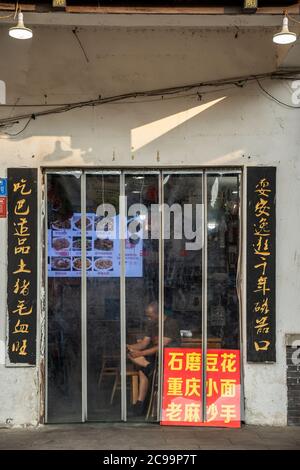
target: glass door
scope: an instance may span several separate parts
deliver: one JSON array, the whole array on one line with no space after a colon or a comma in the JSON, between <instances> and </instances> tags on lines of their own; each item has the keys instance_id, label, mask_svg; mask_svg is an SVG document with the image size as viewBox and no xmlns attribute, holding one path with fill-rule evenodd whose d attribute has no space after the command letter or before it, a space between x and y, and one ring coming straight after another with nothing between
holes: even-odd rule
<instances>
[{"instance_id":1,"label":"glass door","mask_svg":"<svg viewBox=\"0 0 300 470\"><path fill-rule=\"evenodd\" d=\"M46 417L48 422L80 422L82 418L82 298L82 283L80 253L82 237L81 224L82 226L81 172L63 172L46 174L45 190L47 195L46 220L46 293L47 315L46 342Z\"/></svg>"},{"instance_id":2,"label":"glass door","mask_svg":"<svg viewBox=\"0 0 300 470\"><path fill-rule=\"evenodd\" d=\"M227 171L215 171L206 173L206 301L206 318L205 341L207 345L206 358L205 378L207 385L205 398L206 406L205 420L217 426L239 426L241 418L241 391L240 344L240 306L238 278L239 274L240 234L240 173Z\"/></svg>"},{"instance_id":3,"label":"glass door","mask_svg":"<svg viewBox=\"0 0 300 470\"><path fill-rule=\"evenodd\" d=\"M160 213L158 209L160 201L160 189L159 172L133 172L125 173L126 223L125 254L125 305L126 327L126 405L128 421L156 421L158 417L160 364L160 301L160 275L159 271L160 249Z\"/></svg>"},{"instance_id":4,"label":"glass door","mask_svg":"<svg viewBox=\"0 0 300 470\"><path fill-rule=\"evenodd\" d=\"M204 255L203 236L204 231L203 196L203 172L188 171L184 172L163 172L163 235L164 239L163 264L163 277L164 281L163 300L163 329L164 351L163 386L163 401L162 422L169 425L175 425L188 423L193 425L203 422L203 402L202 398L203 370L202 350L203 322L203 259Z\"/></svg>"},{"instance_id":5,"label":"glass door","mask_svg":"<svg viewBox=\"0 0 300 470\"><path fill-rule=\"evenodd\" d=\"M120 172L95 172L86 174L86 257L87 261L86 272L86 330L87 352L86 363L87 377L87 421L119 421L121 417L121 347L120 304L120 242L118 234L120 215L119 199L120 195Z\"/></svg>"},{"instance_id":6,"label":"glass door","mask_svg":"<svg viewBox=\"0 0 300 470\"><path fill-rule=\"evenodd\" d=\"M90 421L115 421L160 422L170 425L237 425L240 421L240 309L239 294L240 214L240 171L209 171L181 170L96 171L50 171L45 173L45 192L47 196L45 228L46 236L46 421L52 423Z\"/></svg>"},{"instance_id":7,"label":"glass door","mask_svg":"<svg viewBox=\"0 0 300 470\"><path fill-rule=\"evenodd\" d=\"M203 177L202 173L184 172L163 173L164 221L164 312L167 318L176 319L182 338L177 337L176 342L180 339L183 347L192 345L198 349L202 344L202 280L203 236L203 208L202 197L203 185L202 181Z\"/></svg>"}]
</instances>

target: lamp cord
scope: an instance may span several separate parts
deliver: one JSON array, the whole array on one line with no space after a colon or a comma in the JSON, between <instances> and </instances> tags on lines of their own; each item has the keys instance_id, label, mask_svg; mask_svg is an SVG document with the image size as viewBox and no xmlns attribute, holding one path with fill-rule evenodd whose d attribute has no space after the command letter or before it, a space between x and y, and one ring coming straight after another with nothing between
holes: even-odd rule
<instances>
[{"instance_id":1,"label":"lamp cord","mask_svg":"<svg viewBox=\"0 0 300 470\"><path fill-rule=\"evenodd\" d=\"M287 8L283 10L283 14L286 16L292 21L296 23L300 24L300 21L296 20L294 17L289 14L288 9L290 7L287 7ZM298 5L300 9L300 1L298 1Z\"/></svg>"},{"instance_id":2,"label":"lamp cord","mask_svg":"<svg viewBox=\"0 0 300 470\"><path fill-rule=\"evenodd\" d=\"M14 13L11 13L11 14L3 16L0 16L0 19L6 19L10 18L14 16Z\"/></svg>"},{"instance_id":3,"label":"lamp cord","mask_svg":"<svg viewBox=\"0 0 300 470\"><path fill-rule=\"evenodd\" d=\"M300 21L297 20L286 11L285 14L290 20L298 24L300 24Z\"/></svg>"},{"instance_id":4,"label":"lamp cord","mask_svg":"<svg viewBox=\"0 0 300 470\"><path fill-rule=\"evenodd\" d=\"M12 17L15 19L18 11L20 10L19 6L19 2L17 0L15 7L15 11L12 13L8 15L2 16L0 16L0 19L8 19Z\"/></svg>"},{"instance_id":5,"label":"lamp cord","mask_svg":"<svg viewBox=\"0 0 300 470\"><path fill-rule=\"evenodd\" d=\"M5 20L12 17L12 15L15 21L18 11L21 11L21 8L19 6L19 2L16 2L15 10L14 12L9 14L10 15L0 16L0 20Z\"/></svg>"},{"instance_id":6,"label":"lamp cord","mask_svg":"<svg viewBox=\"0 0 300 470\"><path fill-rule=\"evenodd\" d=\"M300 106L294 106L280 100L273 95L263 87L259 79L257 78L256 77L256 81L260 89L271 99L276 102L276 103L291 109L300 109Z\"/></svg>"},{"instance_id":7,"label":"lamp cord","mask_svg":"<svg viewBox=\"0 0 300 470\"><path fill-rule=\"evenodd\" d=\"M26 123L23 128L16 133L11 133L5 132L5 136L6 135L10 137L15 137L19 135L24 131L25 131L27 127L28 127L30 123L33 118L32 116L31 116Z\"/></svg>"}]
</instances>

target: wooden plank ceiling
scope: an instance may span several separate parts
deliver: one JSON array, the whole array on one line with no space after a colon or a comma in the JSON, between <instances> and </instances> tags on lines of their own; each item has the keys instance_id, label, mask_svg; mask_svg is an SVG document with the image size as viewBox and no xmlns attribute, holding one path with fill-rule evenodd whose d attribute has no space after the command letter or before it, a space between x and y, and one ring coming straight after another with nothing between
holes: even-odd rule
<instances>
[{"instance_id":1,"label":"wooden plank ceiling","mask_svg":"<svg viewBox=\"0 0 300 470\"><path fill-rule=\"evenodd\" d=\"M204 13L238 13L242 12L247 13L254 13L256 8L244 10L245 3L249 5L257 5L257 13L278 13L288 6L290 11L294 13L299 13L299 0L210 0L117 0L52 0L22 0L19 3L23 11L38 11L42 12L49 11L54 11L58 9L62 9L71 12L85 13L90 12L98 13L121 12L160 12L158 11L173 13L171 12ZM0 10L10 10L15 8L16 1L12 0L4 2L0 2Z\"/></svg>"}]
</instances>

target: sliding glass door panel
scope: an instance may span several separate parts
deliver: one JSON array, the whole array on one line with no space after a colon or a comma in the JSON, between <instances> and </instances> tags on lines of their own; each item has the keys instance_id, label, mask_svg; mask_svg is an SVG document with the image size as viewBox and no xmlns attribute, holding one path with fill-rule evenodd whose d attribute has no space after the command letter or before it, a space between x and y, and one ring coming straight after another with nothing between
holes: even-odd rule
<instances>
[{"instance_id":1,"label":"sliding glass door panel","mask_svg":"<svg viewBox=\"0 0 300 470\"><path fill-rule=\"evenodd\" d=\"M87 222L86 239L87 263L86 269L87 283L87 398L87 420L92 421L119 421L121 417L121 374L120 311L120 243L118 235L119 217L120 176L116 174L86 174L86 218Z\"/></svg>"},{"instance_id":2,"label":"sliding glass door panel","mask_svg":"<svg viewBox=\"0 0 300 470\"><path fill-rule=\"evenodd\" d=\"M240 236L239 230L240 222L239 218L240 196L240 174L219 174L207 174L207 291L208 327L207 332L208 340L214 347L230 349L239 349L239 303L237 293L237 279Z\"/></svg>"},{"instance_id":3,"label":"sliding glass door panel","mask_svg":"<svg viewBox=\"0 0 300 470\"><path fill-rule=\"evenodd\" d=\"M202 193L202 174L171 174L164 174L163 182L164 202L165 206L164 213L164 305L165 313L176 319L181 333L181 346L184 347L193 343L195 347L201 347L202 339L202 267L203 245L203 216Z\"/></svg>"},{"instance_id":4,"label":"sliding glass door panel","mask_svg":"<svg viewBox=\"0 0 300 470\"><path fill-rule=\"evenodd\" d=\"M237 284L237 278L239 266L240 238L240 173L207 173L207 337L206 388L206 420L212 425L238 427L240 423L240 400L241 396L240 387L240 314Z\"/></svg>"},{"instance_id":5,"label":"sliding glass door panel","mask_svg":"<svg viewBox=\"0 0 300 470\"><path fill-rule=\"evenodd\" d=\"M158 359L159 353L159 224L160 213L158 209L159 197L159 174L142 173L125 174L125 195L127 199L126 215L125 266L126 328L127 358L126 364L127 416L127 421L157 421L157 413L159 363Z\"/></svg>"},{"instance_id":6,"label":"sliding glass door panel","mask_svg":"<svg viewBox=\"0 0 300 470\"><path fill-rule=\"evenodd\" d=\"M81 389L82 385L81 350L81 273L79 269L78 253L74 250L74 246L81 243L81 180L79 175L65 174L46 174L47 200L47 277L47 305L48 309L47 330L47 422L51 423L68 422L77 422L82 420L82 398Z\"/></svg>"},{"instance_id":7,"label":"sliding glass door panel","mask_svg":"<svg viewBox=\"0 0 300 470\"><path fill-rule=\"evenodd\" d=\"M163 252L164 256L163 267L163 333L164 355L163 403L162 422L169 425L183 424L192 425L202 422L202 324L203 308L202 289L203 225L202 173L176 172L165 172L163 176L163 231L164 243Z\"/></svg>"}]
</instances>

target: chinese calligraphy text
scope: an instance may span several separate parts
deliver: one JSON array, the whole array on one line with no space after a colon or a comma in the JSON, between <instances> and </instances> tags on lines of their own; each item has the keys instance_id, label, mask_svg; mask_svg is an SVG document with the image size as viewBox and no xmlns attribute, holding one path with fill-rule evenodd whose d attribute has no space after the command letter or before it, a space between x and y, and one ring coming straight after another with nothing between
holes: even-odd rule
<instances>
[{"instance_id":1,"label":"chinese calligraphy text","mask_svg":"<svg viewBox=\"0 0 300 470\"><path fill-rule=\"evenodd\" d=\"M37 175L37 169L13 168L8 170L8 292L7 300L8 304L8 351L9 365L21 364L26 365L35 365L36 361L36 314L37 292L37 191L36 187Z\"/></svg>"},{"instance_id":2,"label":"chinese calligraphy text","mask_svg":"<svg viewBox=\"0 0 300 470\"><path fill-rule=\"evenodd\" d=\"M175 348L164 348L164 369L163 392L162 420L161 424L166 425L207 426L240 427L240 354L238 350L208 349L206 357L206 386L204 391L202 383L202 349ZM206 419L203 419L203 390L206 395Z\"/></svg>"},{"instance_id":3,"label":"chinese calligraphy text","mask_svg":"<svg viewBox=\"0 0 300 470\"><path fill-rule=\"evenodd\" d=\"M247 361L252 362L276 362L275 333L275 283L276 233L276 215L275 211L276 181L276 167L250 167L247 172Z\"/></svg>"}]
</instances>

